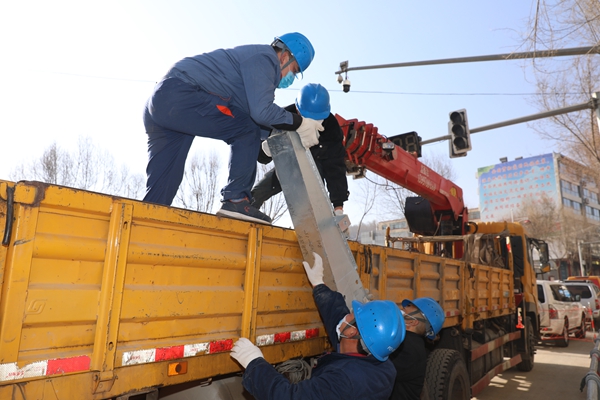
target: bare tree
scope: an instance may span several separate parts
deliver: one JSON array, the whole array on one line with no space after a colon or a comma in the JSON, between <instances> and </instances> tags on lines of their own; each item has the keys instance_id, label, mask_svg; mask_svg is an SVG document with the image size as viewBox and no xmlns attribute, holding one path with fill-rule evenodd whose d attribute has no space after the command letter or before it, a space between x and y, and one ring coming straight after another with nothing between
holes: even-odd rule
<instances>
[{"instance_id":1,"label":"bare tree","mask_svg":"<svg viewBox=\"0 0 600 400\"><path fill-rule=\"evenodd\" d=\"M536 200L529 198L521 205L519 212L512 215L516 221L521 222L528 235L535 238L545 240L557 237L560 233L560 211L554 199L542 192L540 198Z\"/></svg>"},{"instance_id":2,"label":"bare tree","mask_svg":"<svg viewBox=\"0 0 600 400\"><path fill-rule=\"evenodd\" d=\"M600 41L600 3L596 0L537 0L524 35L522 46L531 51L550 50L578 46L588 46L597 45ZM600 90L598 86L600 75L600 60L596 54L564 58L533 59L533 71L538 89L538 95L531 101L543 110L560 108L589 101L593 93ZM554 141L563 152L578 161L591 166L600 167L600 140L596 117L593 110L562 115L539 121L533 124L535 130L543 137Z\"/></svg>"},{"instance_id":3,"label":"bare tree","mask_svg":"<svg viewBox=\"0 0 600 400\"><path fill-rule=\"evenodd\" d=\"M48 147L38 159L16 166L8 176L13 180L37 180L48 183L95 191L134 198L140 198L143 193L144 177L140 174L131 174L124 164L120 166L115 162L114 157L107 152L97 147L90 138L79 138L77 150L70 152L63 149L55 142Z\"/></svg>"},{"instance_id":4,"label":"bare tree","mask_svg":"<svg viewBox=\"0 0 600 400\"><path fill-rule=\"evenodd\" d=\"M404 215L404 206L407 197L416 195L408 189L387 180L384 181L382 194L383 200L386 209L392 216L388 219L399 218ZM451 181L455 179L456 175L451 162L449 158L438 155L434 155L432 156L426 156L421 159L421 162L444 178Z\"/></svg>"},{"instance_id":5,"label":"bare tree","mask_svg":"<svg viewBox=\"0 0 600 400\"><path fill-rule=\"evenodd\" d=\"M188 165L184 173L183 180L175 199L175 204L187 209L210 213L213 212L214 205L218 202L219 189L220 185L218 179L221 165L217 152L213 151L207 154L196 153L192 158L188 160Z\"/></svg>"},{"instance_id":6,"label":"bare tree","mask_svg":"<svg viewBox=\"0 0 600 400\"><path fill-rule=\"evenodd\" d=\"M265 201L261 207L262 211L270 217L274 223L280 219L286 214L288 210L283 191ZM270 164L264 165L266 164L258 164L257 176L256 181L258 182L273 166Z\"/></svg>"},{"instance_id":7,"label":"bare tree","mask_svg":"<svg viewBox=\"0 0 600 400\"><path fill-rule=\"evenodd\" d=\"M73 186L73 175L71 174L73 163L70 155L62 149L54 142L44 151L40 159L31 164L29 168L25 167L20 168L20 171L26 173L36 179L49 183L69 186Z\"/></svg>"},{"instance_id":8,"label":"bare tree","mask_svg":"<svg viewBox=\"0 0 600 400\"><path fill-rule=\"evenodd\" d=\"M358 240L365 218L369 215L376 205L375 199L379 197L378 195L387 184L386 184L384 179L377 176L373 179L369 178L360 180L357 185L358 189L358 192L352 196L357 199L362 205L362 212L360 220L356 223L352 220L352 225L357 227L351 229L350 232L353 235L349 238Z\"/></svg>"}]
</instances>

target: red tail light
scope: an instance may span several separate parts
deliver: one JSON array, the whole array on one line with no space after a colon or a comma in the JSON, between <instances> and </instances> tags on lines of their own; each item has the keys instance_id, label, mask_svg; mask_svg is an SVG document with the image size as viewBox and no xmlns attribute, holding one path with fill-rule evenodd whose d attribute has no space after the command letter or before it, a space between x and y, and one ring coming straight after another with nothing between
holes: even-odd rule
<instances>
[{"instance_id":1,"label":"red tail light","mask_svg":"<svg viewBox=\"0 0 600 400\"><path fill-rule=\"evenodd\" d=\"M555 306L549 305L549 318L552 319L557 319L559 318L558 314L558 310L554 307Z\"/></svg>"},{"instance_id":2,"label":"red tail light","mask_svg":"<svg viewBox=\"0 0 600 400\"><path fill-rule=\"evenodd\" d=\"M600 309L600 299L597 299L596 297L595 302L595 309Z\"/></svg>"}]
</instances>

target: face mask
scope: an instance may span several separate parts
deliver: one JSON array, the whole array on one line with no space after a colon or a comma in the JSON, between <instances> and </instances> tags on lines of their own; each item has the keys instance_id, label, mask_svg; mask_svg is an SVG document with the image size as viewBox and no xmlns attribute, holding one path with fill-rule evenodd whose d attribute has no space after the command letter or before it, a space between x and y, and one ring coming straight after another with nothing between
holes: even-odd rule
<instances>
[{"instance_id":1,"label":"face mask","mask_svg":"<svg viewBox=\"0 0 600 400\"><path fill-rule=\"evenodd\" d=\"M286 88L290 86L293 82L295 78L295 75L290 71L288 71L288 72L284 78L282 78L278 86L278 88Z\"/></svg>"}]
</instances>

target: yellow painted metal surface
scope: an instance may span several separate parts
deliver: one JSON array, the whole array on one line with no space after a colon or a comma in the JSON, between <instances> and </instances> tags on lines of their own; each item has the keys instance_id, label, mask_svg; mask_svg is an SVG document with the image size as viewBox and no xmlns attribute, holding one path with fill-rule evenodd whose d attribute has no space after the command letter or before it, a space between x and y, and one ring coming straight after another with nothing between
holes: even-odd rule
<instances>
[{"instance_id":1,"label":"yellow painted metal surface","mask_svg":"<svg viewBox=\"0 0 600 400\"><path fill-rule=\"evenodd\" d=\"M0 180L0 226L3 234L6 224L8 188L15 188L13 212L9 244L0 248L0 398L106 399L120 395L240 371L240 366L229 357L230 344L242 335L254 340L283 334L260 348L269 362L276 363L297 356L320 355L329 345L302 264L302 256L293 230L254 224L216 216L34 182L14 183ZM511 296L512 273L481 265L469 268L461 261L376 246L365 246L350 242L364 286L376 297L400 302L405 298L428 296L440 301L448 315L444 326L471 326L473 321L514 312ZM185 346L200 350L185 354L186 373L173 373L174 363L183 356L169 353ZM317 332L317 336L290 341L290 332ZM49 363L44 375L34 368L44 361ZM75 360L76 367L65 368L60 360Z\"/></svg>"}]
</instances>

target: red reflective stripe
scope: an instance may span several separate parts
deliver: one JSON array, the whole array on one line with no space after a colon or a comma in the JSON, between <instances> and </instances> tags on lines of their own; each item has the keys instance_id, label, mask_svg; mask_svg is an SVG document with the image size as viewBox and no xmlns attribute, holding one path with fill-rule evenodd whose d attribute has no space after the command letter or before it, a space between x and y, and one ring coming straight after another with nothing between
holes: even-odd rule
<instances>
[{"instance_id":1,"label":"red reflective stripe","mask_svg":"<svg viewBox=\"0 0 600 400\"><path fill-rule=\"evenodd\" d=\"M278 342L282 343L290 341L291 336L291 332L285 332L283 333L276 333L274 336L274 342Z\"/></svg>"},{"instance_id":2,"label":"red reflective stripe","mask_svg":"<svg viewBox=\"0 0 600 400\"><path fill-rule=\"evenodd\" d=\"M225 115L229 116L233 118L235 118L234 117L231 111L228 107L220 105L216 105L216 106L219 110L219 111Z\"/></svg>"},{"instance_id":3,"label":"red reflective stripe","mask_svg":"<svg viewBox=\"0 0 600 400\"><path fill-rule=\"evenodd\" d=\"M161 348L157 348L155 354L155 361L161 361L175 359L179 358L183 358L184 346L173 346L175 347Z\"/></svg>"},{"instance_id":4,"label":"red reflective stripe","mask_svg":"<svg viewBox=\"0 0 600 400\"><path fill-rule=\"evenodd\" d=\"M229 339L227 340L211 342L209 346L210 346L210 354L214 353L228 351L232 349L233 345L233 339Z\"/></svg>"},{"instance_id":5,"label":"red reflective stripe","mask_svg":"<svg viewBox=\"0 0 600 400\"><path fill-rule=\"evenodd\" d=\"M315 328L311 329L307 329L306 332L306 337L307 339L317 337L319 336L319 328Z\"/></svg>"},{"instance_id":6,"label":"red reflective stripe","mask_svg":"<svg viewBox=\"0 0 600 400\"><path fill-rule=\"evenodd\" d=\"M46 375L50 375L89 370L91 361L89 356L83 356L61 359L48 360L47 365Z\"/></svg>"}]
</instances>

